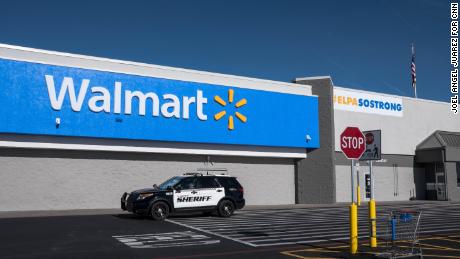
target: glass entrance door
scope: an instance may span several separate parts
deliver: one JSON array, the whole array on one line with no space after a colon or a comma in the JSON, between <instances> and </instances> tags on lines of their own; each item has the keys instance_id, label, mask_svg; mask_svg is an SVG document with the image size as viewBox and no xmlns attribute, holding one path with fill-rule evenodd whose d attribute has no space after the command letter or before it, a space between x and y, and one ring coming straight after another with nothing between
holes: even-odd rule
<instances>
[{"instance_id":1,"label":"glass entrance door","mask_svg":"<svg viewBox=\"0 0 460 259\"><path fill-rule=\"evenodd\" d=\"M445 200L447 199L446 192L446 185L444 168L444 164L441 162L437 162L435 165L435 185L437 197L437 200Z\"/></svg>"}]
</instances>

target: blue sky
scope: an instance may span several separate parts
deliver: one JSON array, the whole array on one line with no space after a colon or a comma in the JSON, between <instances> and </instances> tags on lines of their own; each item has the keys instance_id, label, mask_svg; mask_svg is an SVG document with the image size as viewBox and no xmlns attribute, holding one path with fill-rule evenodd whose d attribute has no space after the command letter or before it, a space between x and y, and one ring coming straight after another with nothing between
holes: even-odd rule
<instances>
[{"instance_id":1,"label":"blue sky","mask_svg":"<svg viewBox=\"0 0 460 259\"><path fill-rule=\"evenodd\" d=\"M413 96L410 75L410 45L413 41L416 47L417 89L419 98L446 101L450 101L449 83L450 79L450 1L421 0L381 1L374 0L360 1L295 1L291 0L277 1L219 1L172 1L85 1L20 1L0 2L0 43L149 63L282 81L291 81L295 77L331 75L335 85L408 96Z\"/></svg>"}]
</instances>

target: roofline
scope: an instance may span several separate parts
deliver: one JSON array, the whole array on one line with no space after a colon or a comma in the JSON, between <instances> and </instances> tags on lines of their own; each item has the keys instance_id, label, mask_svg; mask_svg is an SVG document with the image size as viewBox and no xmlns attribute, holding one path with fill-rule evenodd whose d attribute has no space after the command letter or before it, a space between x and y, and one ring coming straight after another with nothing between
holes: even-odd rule
<instances>
[{"instance_id":1,"label":"roofline","mask_svg":"<svg viewBox=\"0 0 460 259\"><path fill-rule=\"evenodd\" d=\"M439 140L439 136L437 136L437 132L439 131L436 130L430 134L426 137L418 144L416 146L416 150L423 150L419 148L421 146L427 142L433 135L442 147L443 146L441 141ZM423 148L426 149L428 148ZM430 149L429 147L428 149Z\"/></svg>"},{"instance_id":2,"label":"roofline","mask_svg":"<svg viewBox=\"0 0 460 259\"><path fill-rule=\"evenodd\" d=\"M441 148L449 147L440 134L443 133L447 134L451 134L455 135L460 136L460 132L456 132L441 130L435 130L434 132L429 135L417 145L416 146L416 150L438 149ZM420 145L421 146L429 140L433 135L442 147L431 148L427 148L419 149Z\"/></svg>"},{"instance_id":3,"label":"roofline","mask_svg":"<svg viewBox=\"0 0 460 259\"><path fill-rule=\"evenodd\" d=\"M438 130L435 132L440 133L444 133L449 134L460 135L460 132L448 131L442 130Z\"/></svg>"},{"instance_id":4,"label":"roofline","mask_svg":"<svg viewBox=\"0 0 460 259\"><path fill-rule=\"evenodd\" d=\"M430 102L430 103L443 104L443 105L448 104L450 105L450 103L446 102L433 100L416 98L412 97L396 95L385 93L370 91L358 89L341 87L339 86L334 86L334 90L336 88L340 90L350 90L363 93L374 94L390 97L400 98L407 99L415 101Z\"/></svg>"},{"instance_id":5,"label":"roofline","mask_svg":"<svg viewBox=\"0 0 460 259\"><path fill-rule=\"evenodd\" d=\"M229 80L234 79L249 81L260 83L274 84L276 85L283 86L295 89L301 88L311 92L311 85L301 85L289 82L276 81L272 80L256 78L241 76L219 73L189 69L165 66L150 64L146 63L106 58L86 55L67 53L69 52L60 52L34 48L0 43L0 48L44 54L65 57L81 59L86 60L107 62L126 65L138 66L151 68L155 69L186 73L202 75L203 76L210 76L224 78ZM307 96L316 96L311 94Z\"/></svg>"},{"instance_id":6,"label":"roofline","mask_svg":"<svg viewBox=\"0 0 460 259\"><path fill-rule=\"evenodd\" d=\"M334 85L333 81L331 77L332 76L326 75L328 76L315 76L309 77L295 78L293 81L296 83L302 81L308 81L329 79L330 82L332 86Z\"/></svg>"},{"instance_id":7,"label":"roofline","mask_svg":"<svg viewBox=\"0 0 460 259\"><path fill-rule=\"evenodd\" d=\"M294 79L295 83L296 81L311 80L328 79L330 79L332 83L332 79L331 76L327 75L328 76L320 76L304 77L296 78Z\"/></svg>"}]
</instances>

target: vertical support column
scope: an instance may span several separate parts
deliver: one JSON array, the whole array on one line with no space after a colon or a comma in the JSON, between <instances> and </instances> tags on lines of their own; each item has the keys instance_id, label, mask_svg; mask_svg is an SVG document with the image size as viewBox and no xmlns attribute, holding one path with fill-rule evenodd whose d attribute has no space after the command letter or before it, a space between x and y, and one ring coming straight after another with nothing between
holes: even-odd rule
<instances>
[{"instance_id":1,"label":"vertical support column","mask_svg":"<svg viewBox=\"0 0 460 259\"><path fill-rule=\"evenodd\" d=\"M354 192L354 185L355 165L355 161L351 159L351 195L350 216L350 253L352 254L356 254L358 249L358 222L357 217L358 213L356 203L355 205Z\"/></svg>"},{"instance_id":2,"label":"vertical support column","mask_svg":"<svg viewBox=\"0 0 460 259\"><path fill-rule=\"evenodd\" d=\"M321 148L317 149L307 149L308 154L308 158L302 159L296 161L296 203L303 204L332 204L336 202L336 186L335 163L335 133L334 120L333 97L333 85L330 77L315 77L313 78L300 78L295 80L295 83L307 85L311 86L313 94L318 96L319 130ZM318 174L319 170L322 174Z\"/></svg>"},{"instance_id":3,"label":"vertical support column","mask_svg":"<svg viewBox=\"0 0 460 259\"><path fill-rule=\"evenodd\" d=\"M351 202L352 204L355 203L354 190L354 176L355 166L355 162L354 160L350 160L351 162Z\"/></svg>"},{"instance_id":4,"label":"vertical support column","mask_svg":"<svg viewBox=\"0 0 460 259\"><path fill-rule=\"evenodd\" d=\"M376 205L374 195L374 182L373 165L373 161L369 161L369 167L371 182L371 195L369 203L369 222L370 236L369 243L370 247L374 248L377 247L376 226Z\"/></svg>"},{"instance_id":5,"label":"vertical support column","mask_svg":"<svg viewBox=\"0 0 460 259\"><path fill-rule=\"evenodd\" d=\"M360 183L359 170L360 169L356 168L356 173L357 185L356 190L357 202L357 206L360 206L361 204L361 200ZM359 163L355 163L355 167L359 166Z\"/></svg>"}]
</instances>

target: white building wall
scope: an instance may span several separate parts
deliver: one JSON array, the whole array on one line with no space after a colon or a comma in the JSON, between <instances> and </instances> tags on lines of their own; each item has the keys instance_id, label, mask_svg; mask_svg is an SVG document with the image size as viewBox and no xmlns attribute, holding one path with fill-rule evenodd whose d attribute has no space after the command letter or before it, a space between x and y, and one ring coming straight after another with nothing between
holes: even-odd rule
<instances>
[{"instance_id":1,"label":"white building wall","mask_svg":"<svg viewBox=\"0 0 460 259\"><path fill-rule=\"evenodd\" d=\"M389 154L414 155L416 146L436 130L455 131L460 131L460 119L450 111L450 103L402 97L403 107L403 117L378 115L366 113L345 111L335 109L334 117L335 129L335 139L339 140L340 135L347 126L354 126L358 127L362 130L367 130L382 129L382 153ZM350 89L345 90L352 92L373 94L377 96L383 96L398 97L396 96ZM335 141L335 150L340 152L340 141ZM345 89L343 88L333 87L336 89Z\"/></svg>"},{"instance_id":2,"label":"white building wall","mask_svg":"<svg viewBox=\"0 0 460 259\"><path fill-rule=\"evenodd\" d=\"M392 159L399 158L394 161L389 161L384 165L374 162L376 201L393 201L408 200L417 193L417 199L424 198L420 180L424 178L424 168L413 168L409 156L415 156L416 146L437 130L452 131L456 132L460 131L460 119L450 111L449 103L404 97L337 87L333 88L353 94L365 94L396 98L401 98L403 106L403 113L402 117L340 110L334 109L335 137L335 150L340 152L340 135L347 126L357 126L363 131L380 129L382 133L382 151L383 157L391 155ZM350 202L350 166L342 164L336 165L336 194L337 202ZM363 201L365 193L364 176L362 172L360 177ZM398 180L395 181L392 163L398 164ZM336 156L343 156L337 152ZM419 190L415 191L417 185ZM405 161L402 165L400 161ZM367 167L362 169L367 171Z\"/></svg>"}]
</instances>

